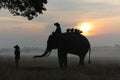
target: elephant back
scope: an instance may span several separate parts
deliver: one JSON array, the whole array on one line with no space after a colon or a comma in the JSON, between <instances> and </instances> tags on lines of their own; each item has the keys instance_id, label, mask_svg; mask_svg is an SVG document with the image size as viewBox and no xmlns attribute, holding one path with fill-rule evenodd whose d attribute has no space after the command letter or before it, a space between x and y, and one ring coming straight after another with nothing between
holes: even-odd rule
<instances>
[{"instance_id":1,"label":"elephant back","mask_svg":"<svg viewBox=\"0 0 120 80\"><path fill-rule=\"evenodd\" d=\"M67 40L69 43L69 40L73 41L77 41L78 43L78 41L82 43L89 42L87 38L85 36L81 34L82 32L82 31L75 29L71 28L73 29L67 29L65 33L60 33L62 34L57 35L53 33L49 36L50 41L52 39L54 39L55 43L56 42L62 39L63 40ZM51 38L51 39L50 40L50 38Z\"/></svg>"},{"instance_id":2,"label":"elephant back","mask_svg":"<svg viewBox=\"0 0 120 80\"><path fill-rule=\"evenodd\" d=\"M66 31L66 33L71 33L69 34L74 33L75 33L79 34L83 32L82 31L77 29L71 28L73 29L69 29L69 27Z\"/></svg>"},{"instance_id":3,"label":"elephant back","mask_svg":"<svg viewBox=\"0 0 120 80\"><path fill-rule=\"evenodd\" d=\"M90 48L90 44L87 38L83 35L79 33L73 32L74 33L69 33L65 32L67 33L63 33L58 37L57 42L58 45L64 47L64 49L69 48L71 49L78 48L78 50L85 49L87 48L88 50Z\"/></svg>"}]
</instances>

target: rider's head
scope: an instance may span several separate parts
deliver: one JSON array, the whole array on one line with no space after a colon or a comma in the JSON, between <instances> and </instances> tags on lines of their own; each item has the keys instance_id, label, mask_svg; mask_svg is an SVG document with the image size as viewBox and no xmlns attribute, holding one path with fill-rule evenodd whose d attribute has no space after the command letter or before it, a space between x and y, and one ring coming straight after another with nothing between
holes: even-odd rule
<instances>
[{"instance_id":1,"label":"rider's head","mask_svg":"<svg viewBox=\"0 0 120 80\"><path fill-rule=\"evenodd\" d=\"M55 26L59 26L61 25L57 22L58 23L54 23Z\"/></svg>"}]
</instances>

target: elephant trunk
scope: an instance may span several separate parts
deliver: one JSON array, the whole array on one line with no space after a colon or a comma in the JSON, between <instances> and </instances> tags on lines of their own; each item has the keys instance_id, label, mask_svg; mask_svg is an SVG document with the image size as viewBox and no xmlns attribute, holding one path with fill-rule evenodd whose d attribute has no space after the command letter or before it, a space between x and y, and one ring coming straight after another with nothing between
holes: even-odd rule
<instances>
[{"instance_id":1,"label":"elephant trunk","mask_svg":"<svg viewBox=\"0 0 120 80\"><path fill-rule=\"evenodd\" d=\"M33 59L41 57L46 57L50 55L51 51L52 50L46 49L44 53L41 55L37 55L33 57Z\"/></svg>"},{"instance_id":2,"label":"elephant trunk","mask_svg":"<svg viewBox=\"0 0 120 80\"><path fill-rule=\"evenodd\" d=\"M91 52L91 47L90 45L89 52L89 59L88 63L91 64L90 56Z\"/></svg>"}]
</instances>

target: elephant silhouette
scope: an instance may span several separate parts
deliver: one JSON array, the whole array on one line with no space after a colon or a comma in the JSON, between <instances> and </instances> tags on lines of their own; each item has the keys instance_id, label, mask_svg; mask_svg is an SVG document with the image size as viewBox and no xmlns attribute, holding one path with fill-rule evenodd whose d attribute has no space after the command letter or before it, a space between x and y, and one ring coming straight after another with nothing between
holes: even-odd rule
<instances>
[{"instance_id":1,"label":"elephant silhouette","mask_svg":"<svg viewBox=\"0 0 120 80\"><path fill-rule=\"evenodd\" d=\"M88 52L89 50L89 63L91 63L90 59L91 47L89 42L87 38L81 34L77 32L73 32L69 33L68 32L64 33L60 34L62 35L57 36L52 34L48 37L46 50L45 51L42 55L37 55L32 58L35 58L44 57L49 55L53 49L58 49L58 55L59 67L62 68L66 68L67 66L67 54L73 54L79 56L79 65L84 65L84 59L86 55Z\"/></svg>"}]
</instances>

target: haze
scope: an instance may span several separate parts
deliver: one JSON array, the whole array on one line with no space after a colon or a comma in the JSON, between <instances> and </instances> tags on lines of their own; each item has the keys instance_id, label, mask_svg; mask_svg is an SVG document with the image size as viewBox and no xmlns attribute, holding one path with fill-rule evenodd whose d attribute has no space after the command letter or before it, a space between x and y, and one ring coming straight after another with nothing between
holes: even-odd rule
<instances>
[{"instance_id":1,"label":"haze","mask_svg":"<svg viewBox=\"0 0 120 80\"><path fill-rule=\"evenodd\" d=\"M87 22L91 23L93 28L91 32L92 33L95 35L87 36L85 36L89 39L92 46L112 46L120 43L120 36L119 38L120 32L120 1L118 0L74 0L48 0L48 4L45 7L48 9L43 14L36 18L31 21L29 21L25 18L16 16L16 17L11 15L8 10L1 9L0 14L0 48L13 48L14 45L18 44L22 47L46 47L46 42L49 35L50 34L55 30L55 26L53 25L55 22L59 22L61 25L63 33L68 28L76 27L76 25L81 24L85 22Z\"/></svg>"}]
</instances>

